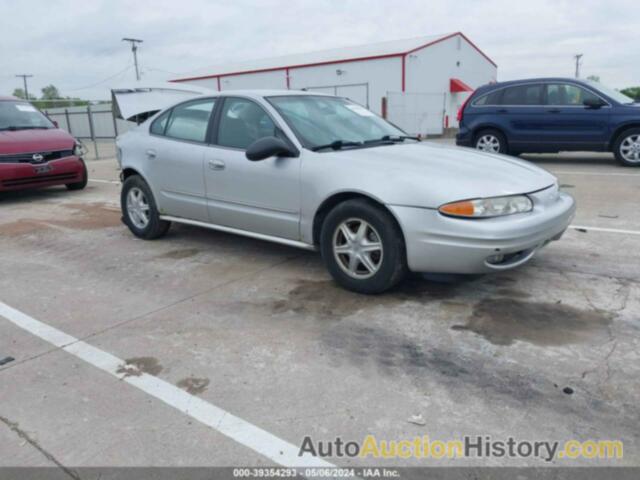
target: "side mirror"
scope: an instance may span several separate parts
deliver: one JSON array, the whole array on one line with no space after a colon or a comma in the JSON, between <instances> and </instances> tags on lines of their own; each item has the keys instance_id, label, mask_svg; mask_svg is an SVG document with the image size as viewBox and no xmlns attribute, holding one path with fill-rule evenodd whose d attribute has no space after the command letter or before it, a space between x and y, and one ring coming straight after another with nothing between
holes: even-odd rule
<instances>
[{"instance_id":1,"label":"side mirror","mask_svg":"<svg viewBox=\"0 0 640 480\"><path fill-rule=\"evenodd\" d=\"M248 147L245 154L248 160L253 161L258 161L266 159L273 156L282 156L287 157L296 156L297 152L289 145L281 139L273 136L260 138L250 145Z\"/></svg>"},{"instance_id":2,"label":"side mirror","mask_svg":"<svg viewBox=\"0 0 640 480\"><path fill-rule=\"evenodd\" d=\"M598 98L591 98L583 101L583 105L588 108L597 109L602 107L607 104L602 100Z\"/></svg>"},{"instance_id":3,"label":"side mirror","mask_svg":"<svg viewBox=\"0 0 640 480\"><path fill-rule=\"evenodd\" d=\"M59 123L55 120L51 120L55 128L59 128Z\"/></svg>"}]
</instances>

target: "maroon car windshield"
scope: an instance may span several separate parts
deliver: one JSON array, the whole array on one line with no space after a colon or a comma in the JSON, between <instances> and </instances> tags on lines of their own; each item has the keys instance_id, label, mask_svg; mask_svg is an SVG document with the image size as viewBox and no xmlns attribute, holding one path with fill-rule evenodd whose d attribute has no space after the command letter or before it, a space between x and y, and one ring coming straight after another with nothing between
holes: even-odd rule
<instances>
[{"instance_id":1,"label":"maroon car windshield","mask_svg":"<svg viewBox=\"0 0 640 480\"><path fill-rule=\"evenodd\" d=\"M0 101L0 131L9 130L40 129L46 129L55 128L52 122L32 105L26 102L20 101Z\"/></svg>"}]
</instances>

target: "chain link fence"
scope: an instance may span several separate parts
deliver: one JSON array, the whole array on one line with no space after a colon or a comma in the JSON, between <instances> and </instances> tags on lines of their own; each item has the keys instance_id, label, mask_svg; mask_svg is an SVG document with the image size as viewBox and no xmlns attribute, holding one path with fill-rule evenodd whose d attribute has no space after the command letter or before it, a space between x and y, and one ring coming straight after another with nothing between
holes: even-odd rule
<instances>
[{"instance_id":1,"label":"chain link fence","mask_svg":"<svg viewBox=\"0 0 640 480\"><path fill-rule=\"evenodd\" d=\"M43 108L42 112L58 125L62 129L68 132L87 146L88 157L96 159L112 157L115 151L115 138L135 126L135 124L115 117L111 103L100 103L94 105L51 108Z\"/></svg>"}]
</instances>

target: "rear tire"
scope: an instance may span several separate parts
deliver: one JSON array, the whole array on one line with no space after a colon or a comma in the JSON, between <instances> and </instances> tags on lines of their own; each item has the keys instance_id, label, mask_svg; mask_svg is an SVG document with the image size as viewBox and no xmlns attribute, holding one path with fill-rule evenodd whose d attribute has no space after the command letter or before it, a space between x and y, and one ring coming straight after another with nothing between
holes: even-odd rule
<instances>
[{"instance_id":1,"label":"rear tire","mask_svg":"<svg viewBox=\"0 0 640 480\"><path fill-rule=\"evenodd\" d=\"M88 171L84 160L80 159L83 169L83 176L80 182L72 183L65 185L68 190L73 191L83 190L87 186L88 180Z\"/></svg>"},{"instance_id":2,"label":"rear tire","mask_svg":"<svg viewBox=\"0 0 640 480\"><path fill-rule=\"evenodd\" d=\"M145 181L138 175L132 175L125 180L122 188L121 197L121 205L123 222L126 224L133 234L140 238L148 240L156 239L165 235L170 227L171 223L166 221L161 220L151 190Z\"/></svg>"},{"instance_id":3,"label":"rear tire","mask_svg":"<svg viewBox=\"0 0 640 480\"><path fill-rule=\"evenodd\" d=\"M621 133L616 139L613 146L613 152L617 161L623 166L632 167L640 167L640 128L631 128Z\"/></svg>"},{"instance_id":4,"label":"rear tire","mask_svg":"<svg viewBox=\"0 0 640 480\"><path fill-rule=\"evenodd\" d=\"M399 227L389 212L367 200L362 199L346 200L334 208L327 216L323 223L320 238L321 253L327 269L338 284L351 291L367 294L377 294L392 288L404 278L407 272L406 253L403 235Z\"/></svg>"},{"instance_id":5,"label":"rear tire","mask_svg":"<svg viewBox=\"0 0 640 480\"><path fill-rule=\"evenodd\" d=\"M483 151L490 153L508 154L508 146L506 138L500 131L493 129L485 129L477 133L474 138L474 148Z\"/></svg>"}]
</instances>

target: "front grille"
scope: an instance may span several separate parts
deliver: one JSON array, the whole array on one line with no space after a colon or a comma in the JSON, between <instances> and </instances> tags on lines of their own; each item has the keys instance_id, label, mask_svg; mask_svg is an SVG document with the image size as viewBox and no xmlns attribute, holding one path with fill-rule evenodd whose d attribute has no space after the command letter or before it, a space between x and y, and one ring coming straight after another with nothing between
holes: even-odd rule
<instances>
[{"instance_id":1,"label":"front grille","mask_svg":"<svg viewBox=\"0 0 640 480\"><path fill-rule=\"evenodd\" d=\"M0 155L0 163L24 163L37 164L44 163L62 158L68 157L73 155L73 150L63 150L59 151L36 152L4 155ZM41 160L38 156L36 161L33 157L38 155L42 156Z\"/></svg>"},{"instance_id":2,"label":"front grille","mask_svg":"<svg viewBox=\"0 0 640 480\"><path fill-rule=\"evenodd\" d=\"M11 179L2 181L3 187L9 187L26 185L33 184L39 184L57 181L74 180L76 179L77 175L76 173L66 173L62 174L43 175L28 177L24 177L17 179Z\"/></svg>"}]
</instances>

